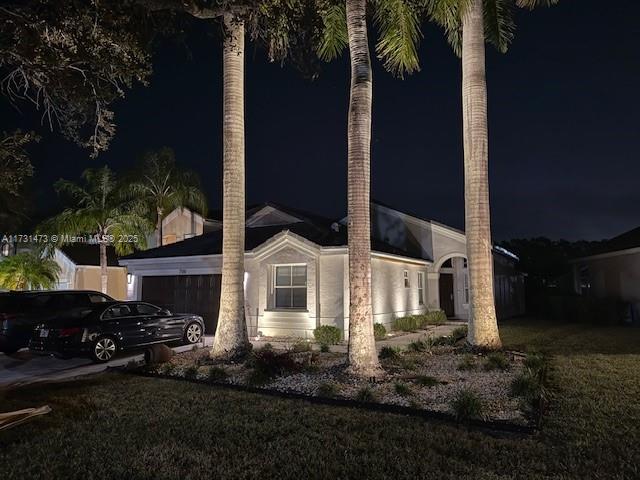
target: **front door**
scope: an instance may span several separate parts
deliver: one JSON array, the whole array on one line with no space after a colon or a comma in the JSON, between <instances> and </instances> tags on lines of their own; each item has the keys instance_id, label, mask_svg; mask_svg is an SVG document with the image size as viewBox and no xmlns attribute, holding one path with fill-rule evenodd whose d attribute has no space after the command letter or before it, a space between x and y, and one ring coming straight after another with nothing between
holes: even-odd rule
<instances>
[{"instance_id":1,"label":"front door","mask_svg":"<svg viewBox=\"0 0 640 480\"><path fill-rule=\"evenodd\" d=\"M447 273L441 273L439 277L439 287L440 307L449 318L455 316L453 281L453 274Z\"/></svg>"}]
</instances>

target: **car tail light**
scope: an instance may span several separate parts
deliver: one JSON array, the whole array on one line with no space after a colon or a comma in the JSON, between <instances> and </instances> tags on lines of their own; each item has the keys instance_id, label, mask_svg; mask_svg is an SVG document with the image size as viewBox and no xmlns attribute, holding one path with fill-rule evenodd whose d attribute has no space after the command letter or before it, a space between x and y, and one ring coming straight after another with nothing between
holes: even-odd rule
<instances>
[{"instance_id":1,"label":"car tail light","mask_svg":"<svg viewBox=\"0 0 640 480\"><path fill-rule=\"evenodd\" d=\"M68 328L64 328L60 330L58 336L61 337L68 337L77 334L81 332L81 328L79 327L72 327Z\"/></svg>"}]
</instances>

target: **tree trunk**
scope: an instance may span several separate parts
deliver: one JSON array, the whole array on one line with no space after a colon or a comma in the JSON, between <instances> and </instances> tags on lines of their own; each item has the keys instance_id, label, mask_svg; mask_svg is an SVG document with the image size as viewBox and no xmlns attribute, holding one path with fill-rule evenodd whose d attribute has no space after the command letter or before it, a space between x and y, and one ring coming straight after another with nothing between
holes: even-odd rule
<instances>
[{"instance_id":1,"label":"tree trunk","mask_svg":"<svg viewBox=\"0 0 640 480\"><path fill-rule=\"evenodd\" d=\"M223 209L222 279L219 316L211 356L219 358L229 358L243 354L250 348L244 312L244 292L245 194L244 123L244 23L230 14L224 14L225 34L223 60Z\"/></svg>"},{"instance_id":2,"label":"tree trunk","mask_svg":"<svg viewBox=\"0 0 640 480\"><path fill-rule=\"evenodd\" d=\"M382 372L378 360L374 337L371 295L371 239L370 216L370 158L372 99L372 72L367 34L366 15L366 0L346 0L346 7L351 69L351 86L348 119L348 232L350 305L349 306L349 345L348 350L349 372L355 375L366 377L379 376Z\"/></svg>"},{"instance_id":3,"label":"tree trunk","mask_svg":"<svg viewBox=\"0 0 640 480\"><path fill-rule=\"evenodd\" d=\"M482 0L473 0L463 16L462 73L462 94L463 116L465 199L465 224L467 243L468 269L470 285L470 301L468 342L473 346L493 349L501 347L495 309L493 282L493 262L490 223L488 160L487 90L485 72L485 45Z\"/></svg>"},{"instance_id":4,"label":"tree trunk","mask_svg":"<svg viewBox=\"0 0 640 480\"><path fill-rule=\"evenodd\" d=\"M107 251L107 245L101 242L99 245L100 260L101 290L102 293L107 294L108 292L108 274Z\"/></svg>"},{"instance_id":5,"label":"tree trunk","mask_svg":"<svg viewBox=\"0 0 640 480\"><path fill-rule=\"evenodd\" d=\"M162 229L163 211L159 206L157 209L157 215L156 236L156 247L162 246L163 241L162 243L163 234Z\"/></svg>"}]
</instances>

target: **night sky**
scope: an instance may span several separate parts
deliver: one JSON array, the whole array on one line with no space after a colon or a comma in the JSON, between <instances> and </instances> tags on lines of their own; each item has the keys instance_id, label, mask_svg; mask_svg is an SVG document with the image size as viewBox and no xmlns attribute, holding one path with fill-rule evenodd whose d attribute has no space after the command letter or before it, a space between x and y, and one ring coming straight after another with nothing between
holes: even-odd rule
<instances>
[{"instance_id":1,"label":"night sky","mask_svg":"<svg viewBox=\"0 0 640 480\"><path fill-rule=\"evenodd\" d=\"M488 48L488 67L492 225L495 240L535 236L572 239L602 239L640 225L640 129L638 125L640 72L640 1L563 0L557 7L518 14L516 38L506 56ZM138 86L116 105L117 134L109 151L92 161L86 152L37 124L38 116L18 114L5 100L0 101L0 129L35 129L45 138L30 150L37 173L33 184L40 212L54 205L52 183L60 177L77 179L84 168L106 163L118 171L131 166L143 151L170 145L175 151L179 163L200 173L213 210L221 207L221 46L217 36L206 33L210 27L195 27L188 38L190 57L179 45L163 43L154 59L154 73L149 87ZM333 217L343 216L346 210L346 128L349 81L348 55L326 66L318 79L310 83L292 68L268 63L263 51L248 44L246 72L246 143L247 201L251 204L270 200ZM402 80L393 78L374 60L374 111L372 156L372 197L415 215L463 228L464 217L461 132L460 65L437 26L427 25L421 47L421 72Z\"/></svg>"}]
</instances>

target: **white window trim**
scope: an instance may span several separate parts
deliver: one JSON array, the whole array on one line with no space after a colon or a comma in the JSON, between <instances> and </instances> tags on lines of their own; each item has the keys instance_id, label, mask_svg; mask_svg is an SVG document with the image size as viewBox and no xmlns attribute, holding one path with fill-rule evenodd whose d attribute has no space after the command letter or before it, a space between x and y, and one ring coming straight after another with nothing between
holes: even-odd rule
<instances>
[{"instance_id":1,"label":"white window trim","mask_svg":"<svg viewBox=\"0 0 640 480\"><path fill-rule=\"evenodd\" d=\"M306 263L287 263L283 264L276 264L272 265L272 272L271 291L273 299L272 310L277 311L281 310L284 311L306 311L308 307L306 297L305 299L305 307L276 307L276 290L279 289L295 289L293 288L304 289L308 293L308 267ZM292 285L286 286L276 286L277 267L295 267L298 266L304 266L307 273L305 277L305 285L296 286Z\"/></svg>"},{"instance_id":2,"label":"white window trim","mask_svg":"<svg viewBox=\"0 0 640 480\"><path fill-rule=\"evenodd\" d=\"M418 299L419 305L424 305L424 272L418 272L418 279L417 283L418 295Z\"/></svg>"},{"instance_id":3,"label":"white window trim","mask_svg":"<svg viewBox=\"0 0 640 480\"><path fill-rule=\"evenodd\" d=\"M410 288L410 283L409 272L408 270L404 270L403 275L403 280L405 289L406 288Z\"/></svg>"}]
</instances>

